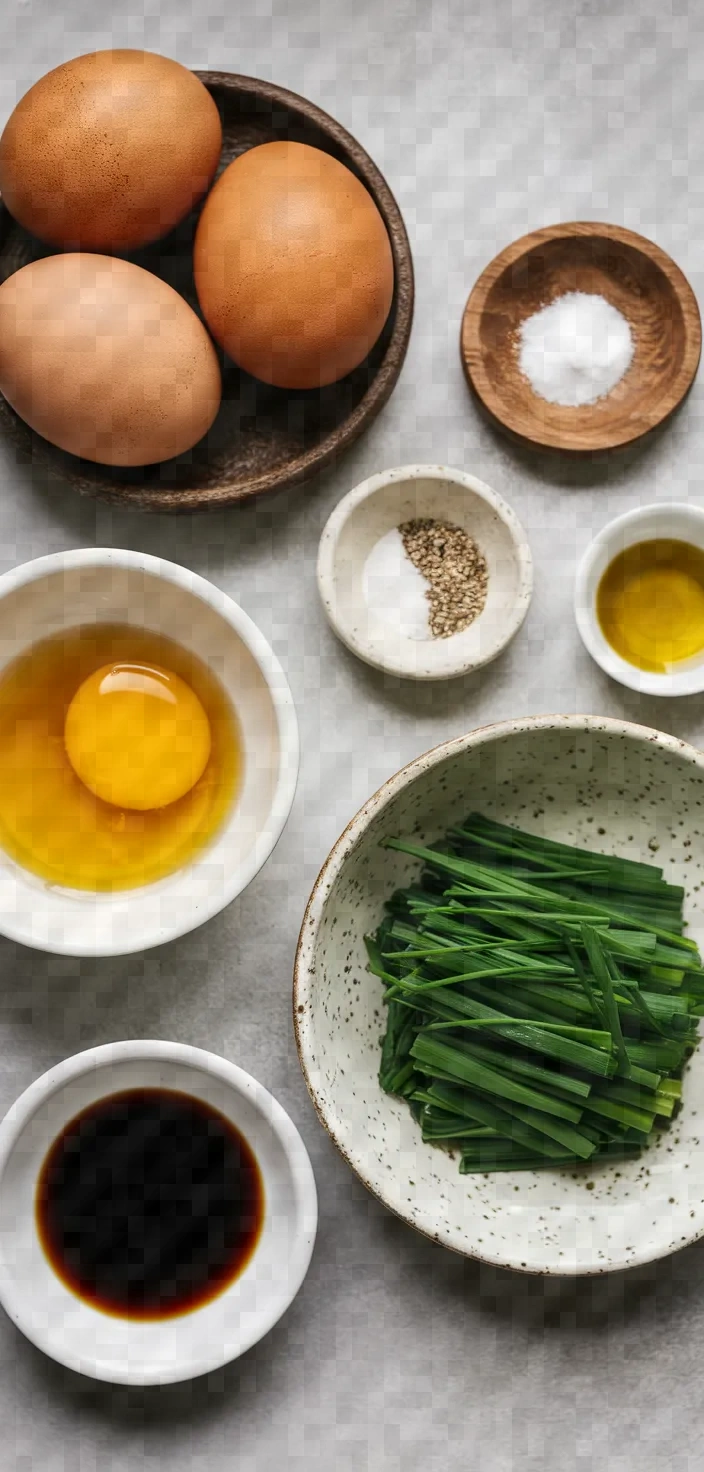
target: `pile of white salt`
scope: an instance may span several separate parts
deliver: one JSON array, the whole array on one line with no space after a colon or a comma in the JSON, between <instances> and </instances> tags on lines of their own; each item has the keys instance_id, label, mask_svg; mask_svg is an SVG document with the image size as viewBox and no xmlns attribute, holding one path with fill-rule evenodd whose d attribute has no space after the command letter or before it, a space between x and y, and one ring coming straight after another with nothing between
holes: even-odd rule
<instances>
[{"instance_id":1,"label":"pile of white salt","mask_svg":"<svg viewBox=\"0 0 704 1472\"><path fill-rule=\"evenodd\" d=\"M520 329L519 365L535 393L548 402L575 407L594 403L611 392L630 366L635 348L628 322L621 312L599 295L576 291L565 294L524 321Z\"/></svg>"}]
</instances>

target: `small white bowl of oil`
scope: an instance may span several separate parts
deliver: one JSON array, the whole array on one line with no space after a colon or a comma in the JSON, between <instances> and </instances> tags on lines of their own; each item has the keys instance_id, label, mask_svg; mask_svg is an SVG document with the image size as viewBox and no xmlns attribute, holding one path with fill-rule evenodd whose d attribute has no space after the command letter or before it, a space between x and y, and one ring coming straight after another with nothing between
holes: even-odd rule
<instances>
[{"instance_id":1,"label":"small white bowl of oil","mask_svg":"<svg viewBox=\"0 0 704 1472\"><path fill-rule=\"evenodd\" d=\"M285 675L265 638L241 608L209 582L177 564L126 550L84 549L43 557L0 576L0 934L35 948L75 956L120 955L145 949L184 935L215 915L241 893L269 857L286 823L295 792L299 757L297 717ZM200 782L180 800L151 813L124 811L98 801L68 768L62 724L49 727L56 759L50 756L36 690L50 689L57 658L63 679L69 666L85 676L85 640L93 652L93 669L106 654L135 659L145 646L150 662L181 671L206 700L213 697L211 757ZM57 681L57 700L72 694ZM31 675L39 669L43 676L32 691Z\"/></svg>"},{"instance_id":2,"label":"small white bowl of oil","mask_svg":"<svg viewBox=\"0 0 704 1472\"><path fill-rule=\"evenodd\" d=\"M444 679L468 673L494 660L521 628L532 597L532 558L526 535L512 509L489 486L469 473L440 465L409 465L376 474L349 492L335 508L321 535L317 567L318 587L325 614L341 641L364 662L395 675L420 680ZM465 626L447 634L433 635L427 618L432 585L409 557L403 533L410 523L441 523L469 547L469 556L480 561L482 578L476 612Z\"/></svg>"},{"instance_id":3,"label":"small white bowl of oil","mask_svg":"<svg viewBox=\"0 0 704 1472\"><path fill-rule=\"evenodd\" d=\"M76 1372L109 1382L135 1385L166 1384L205 1374L241 1355L265 1335L289 1307L307 1274L317 1229L317 1196L312 1168L302 1138L283 1108L256 1079L225 1059L189 1045L139 1039L98 1046L65 1060L32 1083L10 1109L0 1127L0 1302L14 1324L42 1351Z\"/></svg>"},{"instance_id":4,"label":"small white bowl of oil","mask_svg":"<svg viewBox=\"0 0 704 1472\"><path fill-rule=\"evenodd\" d=\"M589 653L609 676L641 694L680 696L704 692L704 507L685 503L661 503L635 509L611 521L590 543L578 568L575 591L575 613L578 630Z\"/></svg>"}]
</instances>

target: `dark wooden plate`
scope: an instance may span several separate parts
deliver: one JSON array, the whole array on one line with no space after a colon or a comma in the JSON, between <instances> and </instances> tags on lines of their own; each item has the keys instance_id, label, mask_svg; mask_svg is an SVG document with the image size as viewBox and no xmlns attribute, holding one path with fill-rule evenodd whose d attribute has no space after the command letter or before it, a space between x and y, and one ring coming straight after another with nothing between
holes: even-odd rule
<instances>
[{"instance_id":1,"label":"dark wooden plate","mask_svg":"<svg viewBox=\"0 0 704 1472\"><path fill-rule=\"evenodd\" d=\"M101 466L58 450L29 428L0 397L0 431L10 438L20 455L49 466L81 492L133 509L179 512L227 506L260 493L301 482L331 462L370 424L392 393L403 363L411 330L414 294L412 255L402 216L386 181L360 144L324 111L294 93L264 81L228 73L196 72L214 97L223 118L224 142L219 171L250 147L278 139L293 139L325 150L350 168L367 187L385 220L394 256L395 290L390 314L381 336L368 358L343 380L322 390L294 392L272 388L250 377L221 355L224 389L222 407L210 433L188 454L154 466L126 469ZM168 237L127 257L166 280L198 309L192 271L192 243L198 216L197 210ZM18 226L4 206L0 205L0 281L30 261L53 252Z\"/></svg>"},{"instance_id":2,"label":"dark wooden plate","mask_svg":"<svg viewBox=\"0 0 704 1472\"><path fill-rule=\"evenodd\" d=\"M643 237L621 227L579 221L545 228L522 237L498 255L482 273L468 298L461 329L461 357L468 382L493 420L514 435L537 446L584 453L626 446L652 430L672 413L691 387L700 360L702 336L700 315L694 294L685 276L665 252ZM634 338L634 355L627 373L608 395L591 406L565 407L549 403L535 394L518 365L518 328L526 318L564 293L575 290L602 295L628 319Z\"/></svg>"}]
</instances>

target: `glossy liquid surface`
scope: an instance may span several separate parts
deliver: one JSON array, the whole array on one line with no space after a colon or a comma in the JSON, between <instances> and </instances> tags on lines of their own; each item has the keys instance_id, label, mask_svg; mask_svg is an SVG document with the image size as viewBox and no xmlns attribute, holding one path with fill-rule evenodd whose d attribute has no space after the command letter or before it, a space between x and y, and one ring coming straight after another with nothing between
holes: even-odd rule
<instances>
[{"instance_id":1,"label":"glossy liquid surface","mask_svg":"<svg viewBox=\"0 0 704 1472\"><path fill-rule=\"evenodd\" d=\"M71 630L40 642L10 665L0 678L0 845L22 866L49 881L65 887L99 891L127 889L155 881L189 862L215 835L235 798L241 774L241 746L236 715L219 680L203 663L169 638L129 626L93 625ZM157 666L179 677L196 696L207 716L211 741L210 754L201 776L184 796L162 807L141 811L103 801L81 781L68 758L65 742L66 715L81 685L103 667L119 661ZM134 725L135 764L139 763L144 727L137 718Z\"/></svg>"},{"instance_id":2,"label":"glossy liquid surface","mask_svg":"<svg viewBox=\"0 0 704 1472\"><path fill-rule=\"evenodd\" d=\"M176 674L152 663L112 661L94 672L80 686L69 706L64 732L67 755L78 777L97 797L113 805L133 810L151 810L169 805L189 793L205 770L211 751L210 727L205 710L190 686Z\"/></svg>"},{"instance_id":3,"label":"glossy liquid surface","mask_svg":"<svg viewBox=\"0 0 704 1472\"><path fill-rule=\"evenodd\" d=\"M611 646L624 660L645 671L664 673L681 662L692 659L704 649L704 551L688 543L673 539L652 539L629 547L612 561L602 578L597 591L596 611L603 634Z\"/></svg>"},{"instance_id":4,"label":"glossy liquid surface","mask_svg":"<svg viewBox=\"0 0 704 1472\"><path fill-rule=\"evenodd\" d=\"M203 1101L174 1090L147 1088L127 1090L101 1099L71 1120L51 1147L42 1166L36 1193L36 1222L42 1246L54 1270L69 1289L96 1308L113 1315L142 1320L163 1319L194 1310L214 1298L237 1278L253 1256L264 1220L264 1190L257 1161L245 1138L222 1114Z\"/></svg>"}]
</instances>

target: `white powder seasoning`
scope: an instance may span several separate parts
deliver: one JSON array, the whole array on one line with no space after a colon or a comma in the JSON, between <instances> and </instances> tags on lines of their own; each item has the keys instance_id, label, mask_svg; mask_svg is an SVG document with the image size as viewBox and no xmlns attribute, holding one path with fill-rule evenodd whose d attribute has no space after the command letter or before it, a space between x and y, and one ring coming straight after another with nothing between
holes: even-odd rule
<instances>
[{"instance_id":1,"label":"white powder seasoning","mask_svg":"<svg viewBox=\"0 0 704 1472\"><path fill-rule=\"evenodd\" d=\"M395 527L383 536L372 548L366 560L363 571L363 591L368 608L380 618L393 626L407 639L425 640L430 638L428 583L407 555L399 528Z\"/></svg>"},{"instance_id":2,"label":"white powder seasoning","mask_svg":"<svg viewBox=\"0 0 704 1472\"><path fill-rule=\"evenodd\" d=\"M632 361L634 346L631 330L625 317L600 295L576 291L565 294L524 321L520 329L519 366L537 395L549 402L574 407L592 404L607 395L623 377Z\"/></svg>"}]
</instances>

